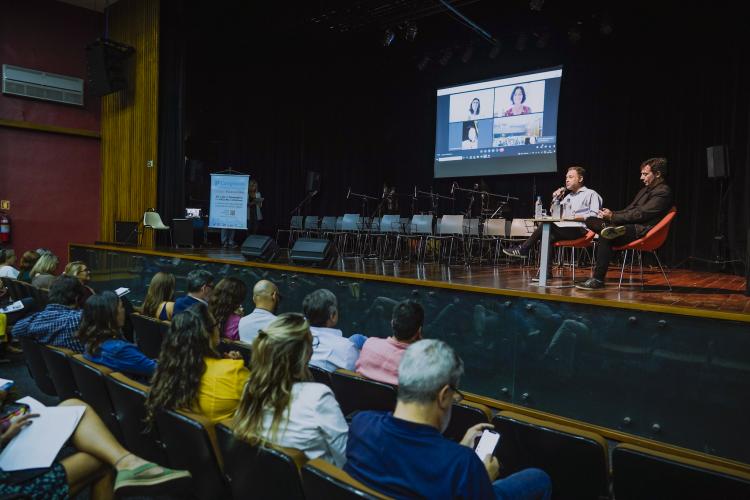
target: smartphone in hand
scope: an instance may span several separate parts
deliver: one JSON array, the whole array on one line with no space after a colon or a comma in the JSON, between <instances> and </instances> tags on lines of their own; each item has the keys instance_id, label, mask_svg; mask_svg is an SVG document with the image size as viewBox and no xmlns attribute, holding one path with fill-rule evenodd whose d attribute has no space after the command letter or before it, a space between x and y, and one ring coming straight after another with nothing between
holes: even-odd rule
<instances>
[{"instance_id":1,"label":"smartphone in hand","mask_svg":"<svg viewBox=\"0 0 750 500\"><path fill-rule=\"evenodd\" d=\"M494 430L485 429L482 434L475 448L475 451L481 460L484 460L487 455L493 455L495 450L499 444L501 434Z\"/></svg>"}]
</instances>

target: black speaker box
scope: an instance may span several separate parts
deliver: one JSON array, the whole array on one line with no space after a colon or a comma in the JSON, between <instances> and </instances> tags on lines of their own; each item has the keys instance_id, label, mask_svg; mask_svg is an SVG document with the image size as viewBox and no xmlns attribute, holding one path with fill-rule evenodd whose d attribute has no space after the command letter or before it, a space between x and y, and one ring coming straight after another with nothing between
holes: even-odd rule
<instances>
[{"instance_id":1,"label":"black speaker box","mask_svg":"<svg viewBox=\"0 0 750 500\"><path fill-rule=\"evenodd\" d=\"M137 245L138 241L138 228L139 224L138 222L124 221L115 221L115 242L119 244L133 245Z\"/></svg>"},{"instance_id":2,"label":"black speaker box","mask_svg":"<svg viewBox=\"0 0 750 500\"><path fill-rule=\"evenodd\" d=\"M251 235L246 238L241 247L241 252L244 257L249 260L255 260L270 261L275 255L278 249L278 247L274 239L270 237L262 235Z\"/></svg>"},{"instance_id":3,"label":"black speaker box","mask_svg":"<svg viewBox=\"0 0 750 500\"><path fill-rule=\"evenodd\" d=\"M332 255L332 245L330 241L326 239L306 238L301 238L296 240L289 254L289 259L292 263L299 264L313 265L320 264L327 264Z\"/></svg>"},{"instance_id":4,"label":"black speaker box","mask_svg":"<svg viewBox=\"0 0 750 500\"><path fill-rule=\"evenodd\" d=\"M728 167L726 146L722 145L712 146L707 148L707 173L709 178L724 178L729 176L729 171Z\"/></svg>"},{"instance_id":5,"label":"black speaker box","mask_svg":"<svg viewBox=\"0 0 750 500\"><path fill-rule=\"evenodd\" d=\"M86 79L89 91L92 95L101 96L116 92L127 88L129 71L128 59L134 52L133 48L113 41L100 39L86 46L86 62L87 74Z\"/></svg>"}]
</instances>

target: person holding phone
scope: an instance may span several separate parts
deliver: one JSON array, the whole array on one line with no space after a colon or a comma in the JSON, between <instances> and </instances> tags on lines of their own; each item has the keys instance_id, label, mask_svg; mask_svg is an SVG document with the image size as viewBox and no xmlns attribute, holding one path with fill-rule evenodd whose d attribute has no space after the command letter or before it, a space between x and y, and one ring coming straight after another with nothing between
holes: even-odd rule
<instances>
[{"instance_id":1,"label":"person holding phone","mask_svg":"<svg viewBox=\"0 0 750 500\"><path fill-rule=\"evenodd\" d=\"M500 463L492 453L485 453L481 459L473 449L475 441L487 430L493 429L491 424L478 424L469 428L459 444L442 436L450 421L453 404L461 401L463 397L458 387L463 371L463 362L449 345L439 340L430 339L417 341L406 350L399 366L399 385L396 408L393 412L379 412L367 411L357 413L351 423L346 452L347 461L344 470L357 480L388 496L396 498L412 498L449 499L456 498L549 499L551 494L551 480L543 470L531 468L521 471L499 480ZM490 444L494 438L490 433Z\"/></svg>"}]
</instances>

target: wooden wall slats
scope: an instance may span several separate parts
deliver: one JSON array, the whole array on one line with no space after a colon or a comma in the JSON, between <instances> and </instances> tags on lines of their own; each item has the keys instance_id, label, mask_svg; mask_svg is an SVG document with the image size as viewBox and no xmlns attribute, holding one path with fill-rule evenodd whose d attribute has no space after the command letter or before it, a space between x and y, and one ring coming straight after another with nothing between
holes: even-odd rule
<instances>
[{"instance_id":1,"label":"wooden wall slats","mask_svg":"<svg viewBox=\"0 0 750 500\"><path fill-rule=\"evenodd\" d=\"M114 221L142 221L144 210L156 207L157 195L158 113L159 59L159 26L160 0L121 0L110 7L109 16L109 36L112 40L130 45L136 49L130 61L133 66L129 90L103 96L101 126L102 132L101 231L101 238L106 241L114 241ZM143 245L153 245L152 231L146 231L143 240ZM152 168L146 165L152 160Z\"/></svg>"}]
</instances>

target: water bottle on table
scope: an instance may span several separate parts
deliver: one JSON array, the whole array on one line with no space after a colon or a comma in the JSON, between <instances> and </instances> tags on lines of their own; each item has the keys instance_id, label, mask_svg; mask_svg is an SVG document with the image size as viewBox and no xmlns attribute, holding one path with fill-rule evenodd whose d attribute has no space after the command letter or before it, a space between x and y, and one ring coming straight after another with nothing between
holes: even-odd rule
<instances>
[{"instance_id":1,"label":"water bottle on table","mask_svg":"<svg viewBox=\"0 0 750 500\"><path fill-rule=\"evenodd\" d=\"M538 219L542 217L543 215L543 208L542 203L541 196L538 196L536 201L535 203L535 207L534 218Z\"/></svg>"}]
</instances>

